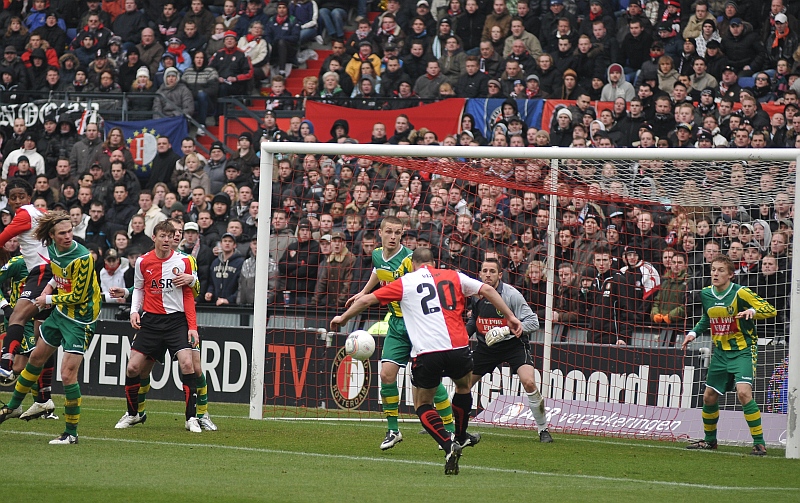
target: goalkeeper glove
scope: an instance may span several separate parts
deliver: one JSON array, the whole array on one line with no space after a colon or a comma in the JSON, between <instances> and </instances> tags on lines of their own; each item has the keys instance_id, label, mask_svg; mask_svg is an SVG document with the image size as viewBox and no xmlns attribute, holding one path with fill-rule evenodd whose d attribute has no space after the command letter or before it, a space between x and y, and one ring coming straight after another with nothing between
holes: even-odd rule
<instances>
[{"instance_id":1,"label":"goalkeeper glove","mask_svg":"<svg viewBox=\"0 0 800 503\"><path fill-rule=\"evenodd\" d=\"M510 329L507 325L503 327L495 327L491 329L486 333L485 338L487 346L491 346L503 340L505 340L507 335L510 334Z\"/></svg>"}]
</instances>

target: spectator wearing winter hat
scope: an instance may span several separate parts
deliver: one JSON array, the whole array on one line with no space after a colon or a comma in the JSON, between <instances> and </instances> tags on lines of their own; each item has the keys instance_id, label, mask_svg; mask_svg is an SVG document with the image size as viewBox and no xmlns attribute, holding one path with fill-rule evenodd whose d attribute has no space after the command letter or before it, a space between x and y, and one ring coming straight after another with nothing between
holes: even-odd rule
<instances>
[{"instance_id":1,"label":"spectator wearing winter hat","mask_svg":"<svg viewBox=\"0 0 800 503\"><path fill-rule=\"evenodd\" d=\"M125 56L123 64L117 66L118 72L118 82L124 91L132 89L137 77L140 68L146 68L147 66L141 61L138 49L135 47L131 47ZM149 70L148 71L148 78L150 77Z\"/></svg>"},{"instance_id":2,"label":"spectator wearing winter hat","mask_svg":"<svg viewBox=\"0 0 800 503\"><path fill-rule=\"evenodd\" d=\"M172 54L175 59L175 65L181 74L188 68L191 66L191 58L186 50L186 47L178 36L173 36L168 39L166 53ZM162 59L163 61L163 54Z\"/></svg>"},{"instance_id":3,"label":"spectator wearing winter hat","mask_svg":"<svg viewBox=\"0 0 800 503\"><path fill-rule=\"evenodd\" d=\"M223 48L215 53L208 65L218 71L218 81L220 84L219 96L224 97L232 95L239 95L247 93L250 81L253 79L253 69L249 60L242 51L237 48L237 43L238 37L235 31L230 30L224 33L224 44Z\"/></svg>"},{"instance_id":4,"label":"spectator wearing winter hat","mask_svg":"<svg viewBox=\"0 0 800 503\"><path fill-rule=\"evenodd\" d=\"M180 80L188 87L191 92L195 102L195 107L196 119L203 125L213 125L217 123L214 117L216 114L215 105L217 97L219 93L219 75L216 70L208 65L208 59L204 52L198 50L192 57L192 66L187 69Z\"/></svg>"},{"instance_id":5,"label":"spectator wearing winter hat","mask_svg":"<svg viewBox=\"0 0 800 503\"><path fill-rule=\"evenodd\" d=\"M612 63L607 70L608 83L603 88L600 101L613 101L619 97L623 97L627 103L636 95L633 85L626 81L624 77L622 64Z\"/></svg>"},{"instance_id":6,"label":"spectator wearing winter hat","mask_svg":"<svg viewBox=\"0 0 800 503\"><path fill-rule=\"evenodd\" d=\"M129 109L133 111L149 111L153 110L154 99L152 95L156 90L150 76L149 70L146 66L142 66L137 70L135 80L128 89L130 93L128 99Z\"/></svg>"},{"instance_id":7,"label":"spectator wearing winter hat","mask_svg":"<svg viewBox=\"0 0 800 503\"><path fill-rule=\"evenodd\" d=\"M194 99L191 92L180 80L180 72L175 68L167 68L164 73L164 84L158 89L156 98L153 104L153 109L157 116L164 117L177 117L181 116L185 113L190 115L194 113Z\"/></svg>"}]
</instances>

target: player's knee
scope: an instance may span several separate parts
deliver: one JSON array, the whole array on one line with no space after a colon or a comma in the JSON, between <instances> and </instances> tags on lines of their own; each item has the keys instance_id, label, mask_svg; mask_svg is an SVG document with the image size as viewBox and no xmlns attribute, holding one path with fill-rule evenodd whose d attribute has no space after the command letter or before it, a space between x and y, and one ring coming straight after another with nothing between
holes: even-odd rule
<instances>
[{"instance_id":1,"label":"player's knee","mask_svg":"<svg viewBox=\"0 0 800 503\"><path fill-rule=\"evenodd\" d=\"M130 359L126 368L126 376L131 378L141 375L141 370L140 365L131 360Z\"/></svg>"},{"instance_id":2,"label":"player's knee","mask_svg":"<svg viewBox=\"0 0 800 503\"><path fill-rule=\"evenodd\" d=\"M195 369L193 364L191 360L187 361L189 362L181 362L180 365L181 373L187 375L192 374L190 375L195 375Z\"/></svg>"},{"instance_id":3,"label":"player's knee","mask_svg":"<svg viewBox=\"0 0 800 503\"><path fill-rule=\"evenodd\" d=\"M717 404L719 396L713 389L707 388L703 395L703 403L706 405L713 405Z\"/></svg>"},{"instance_id":4,"label":"player's knee","mask_svg":"<svg viewBox=\"0 0 800 503\"><path fill-rule=\"evenodd\" d=\"M532 393L538 390L535 382L533 378L526 378L524 379L520 379L520 381L526 393Z\"/></svg>"},{"instance_id":5,"label":"player's knee","mask_svg":"<svg viewBox=\"0 0 800 503\"><path fill-rule=\"evenodd\" d=\"M737 389L737 397L739 401L742 405L744 405L748 403L752 400L752 394L750 390L739 389L738 391Z\"/></svg>"},{"instance_id":6,"label":"player's knee","mask_svg":"<svg viewBox=\"0 0 800 503\"><path fill-rule=\"evenodd\" d=\"M382 368L380 374L381 383L385 385L388 384L394 384L397 380L397 372L389 370Z\"/></svg>"}]
</instances>

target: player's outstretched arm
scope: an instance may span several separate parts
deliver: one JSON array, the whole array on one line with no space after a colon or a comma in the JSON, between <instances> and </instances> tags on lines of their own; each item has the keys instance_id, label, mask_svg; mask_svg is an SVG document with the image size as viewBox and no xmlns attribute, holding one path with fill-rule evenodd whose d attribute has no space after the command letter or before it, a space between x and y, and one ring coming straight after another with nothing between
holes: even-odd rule
<instances>
[{"instance_id":1,"label":"player's outstretched arm","mask_svg":"<svg viewBox=\"0 0 800 503\"><path fill-rule=\"evenodd\" d=\"M345 306L346 308L350 307L353 303L369 293L379 284L379 280L374 270L373 270L367 283L363 289L358 293L346 301Z\"/></svg>"},{"instance_id":2,"label":"player's outstretched arm","mask_svg":"<svg viewBox=\"0 0 800 503\"><path fill-rule=\"evenodd\" d=\"M492 287L490 285L484 284L480 290L480 294L484 297L495 307L502 313L505 318L509 328L516 336L520 336L523 332L522 328L522 324L509 307L503 300L499 293Z\"/></svg>"},{"instance_id":3,"label":"player's outstretched arm","mask_svg":"<svg viewBox=\"0 0 800 503\"><path fill-rule=\"evenodd\" d=\"M372 305L378 303L377 297L373 294L368 294L355 300L349 308L341 315L334 317L331 323L331 331L338 331L339 327L347 323L346 322L359 314Z\"/></svg>"}]
</instances>

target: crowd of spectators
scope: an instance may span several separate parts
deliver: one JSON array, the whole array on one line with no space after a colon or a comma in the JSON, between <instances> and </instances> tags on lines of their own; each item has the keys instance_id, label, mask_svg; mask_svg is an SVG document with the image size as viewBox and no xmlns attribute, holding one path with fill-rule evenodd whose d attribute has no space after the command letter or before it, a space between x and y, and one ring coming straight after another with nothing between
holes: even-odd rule
<instances>
[{"instance_id":1,"label":"crowd of spectators","mask_svg":"<svg viewBox=\"0 0 800 503\"><path fill-rule=\"evenodd\" d=\"M202 290L197 302L215 305L253 305L261 141L350 142L348 120L337 120L330 131L315 131L313 117L292 117L286 132L277 126L276 110L303 106L305 99L342 97L358 108L405 108L409 102L396 97L442 98L443 85L460 97L508 97L490 131L479 131L472 116L464 114L458 134L441 138L399 111L393 124L374 123L372 143L515 146L753 148L797 146L800 118L794 79L795 14L776 0L763 8L701 0L690 9L675 2L619 5L551 0L550 5L475 1L406 5L390 0L373 24L365 23L366 3L330 2L201 2L49 2L35 1L25 16L15 1L3 11L5 59L0 65L3 81L32 88L43 63L48 86L71 81L72 91L130 92L131 105L166 115L188 112L211 122L218 95L250 93L253 78L270 78L272 88L259 130L240 134L232 155L218 142L203 156L192 137L183 138L178 156L166 136L157 138L157 155L147 173L137 170L119 128L104 136L93 122L79 136L71 119L48 114L41 129L27 129L24 119L15 119L2 144L2 179L23 178L33 185L35 206L69 211L77 237L97 253L102 288L132 283L132 260L152 248L151 228L168 217L184 223L181 250L196 257ZM592 162L563 160L559 187L545 187L550 164L537 160L476 160L473 165L497 183L474 183L362 158L307 156L278 157L272 183L269 302L302 307L339 308L366 283L372 269L371 252L380 245L380 221L388 215L400 217L406 229L402 244L433 248L439 265L478 276L482 260L496 256L504 266L504 280L518 287L542 319L546 296L546 251L550 192L557 192L554 322L588 330L590 342L628 344L637 326L681 329L697 316L698 290L710 284L709 265L715 254L726 253L738 264L737 278L778 307L780 315L765 332L781 339L787 327L795 165L786 163ZM286 92L284 75L300 45L277 40L280 23L296 23L303 43L331 43L335 52L323 62L320 79L309 77L299 97ZM516 99L543 97L571 100L555 112L550 130L530 127L519 117ZM749 62L734 55L743 32L758 51ZM345 40L348 8L354 7L358 30ZM316 28L296 20L306 10L321 21ZM782 108L771 117L761 108L766 102ZM614 102L609 109L594 109L593 99ZM13 215L0 209L0 226L7 226ZM753 88L740 87L736 80L753 76ZM769 67L774 48L785 48ZM649 48L638 60L630 50Z\"/></svg>"}]
</instances>

